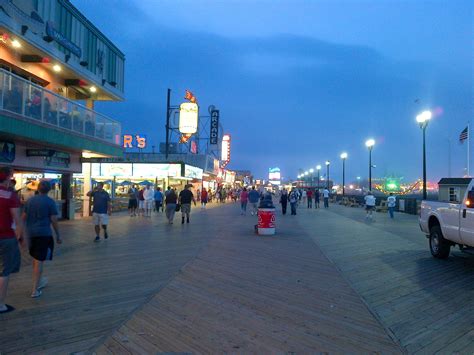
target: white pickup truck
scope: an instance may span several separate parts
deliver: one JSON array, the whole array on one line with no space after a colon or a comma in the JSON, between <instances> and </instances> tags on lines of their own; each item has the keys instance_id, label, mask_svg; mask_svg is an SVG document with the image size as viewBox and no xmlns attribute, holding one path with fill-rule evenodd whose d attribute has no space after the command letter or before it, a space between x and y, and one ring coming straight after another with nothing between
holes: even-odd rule
<instances>
[{"instance_id":1,"label":"white pickup truck","mask_svg":"<svg viewBox=\"0 0 474 355\"><path fill-rule=\"evenodd\" d=\"M425 233L429 239L429 244L431 253L434 257L443 259L449 256L451 246L459 245L461 251L469 249L474 247L474 179L468 178L443 178L439 183L439 201L422 201L420 217L419 222L421 230Z\"/></svg>"}]
</instances>

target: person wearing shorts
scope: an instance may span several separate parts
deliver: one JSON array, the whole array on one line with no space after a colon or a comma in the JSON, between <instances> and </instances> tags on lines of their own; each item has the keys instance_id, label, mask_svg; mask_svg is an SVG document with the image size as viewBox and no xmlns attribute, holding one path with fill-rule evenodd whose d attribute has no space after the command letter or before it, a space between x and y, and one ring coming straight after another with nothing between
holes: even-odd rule
<instances>
[{"instance_id":1,"label":"person wearing shorts","mask_svg":"<svg viewBox=\"0 0 474 355\"><path fill-rule=\"evenodd\" d=\"M15 191L11 190L10 182L13 172L11 168L7 167L1 167L0 170L0 314L6 313L14 310L14 307L5 303L10 275L19 272L21 261L21 256L19 248L19 243L23 243L22 231L23 227L19 212L20 202ZM16 226L16 232L12 227L14 222Z\"/></svg>"},{"instance_id":2,"label":"person wearing shorts","mask_svg":"<svg viewBox=\"0 0 474 355\"><path fill-rule=\"evenodd\" d=\"M184 190L180 192L179 197L179 202L181 206L182 218L182 224L184 224L185 218L186 216L186 222L190 224L190 218L189 220L191 209L191 202L193 202L195 206L196 205L196 201L193 194L190 189L190 185L186 185Z\"/></svg>"},{"instance_id":3,"label":"person wearing shorts","mask_svg":"<svg viewBox=\"0 0 474 355\"><path fill-rule=\"evenodd\" d=\"M55 201L48 196L48 192L52 189L50 182L43 180L38 185L38 194L28 200L23 213L23 221L25 222L29 243L29 252L33 259L33 281L31 297L34 298L41 296L42 290L47 284L47 279L43 276L43 264L45 260L52 260L54 248L54 241L51 226L52 224L56 237L56 242L61 245L62 241L59 234L57 219L58 212Z\"/></svg>"},{"instance_id":4,"label":"person wearing shorts","mask_svg":"<svg viewBox=\"0 0 474 355\"><path fill-rule=\"evenodd\" d=\"M364 198L366 206L366 219L368 219L372 220L373 218L373 212L375 209L376 199L374 195L369 191L367 195Z\"/></svg>"},{"instance_id":5,"label":"person wearing shorts","mask_svg":"<svg viewBox=\"0 0 474 355\"><path fill-rule=\"evenodd\" d=\"M138 201L138 191L136 187L132 185L128 191L129 200L128 207L128 208L130 215L130 217L134 217L137 215Z\"/></svg>"},{"instance_id":6,"label":"person wearing shorts","mask_svg":"<svg viewBox=\"0 0 474 355\"><path fill-rule=\"evenodd\" d=\"M99 182L96 188L92 191L88 192L88 196L92 197L93 205L93 221L94 223L96 236L94 240L96 242L100 241L100 227L102 227L104 234L104 239L108 239L107 229L109 222L109 217L111 214L111 202L109 194L103 189L103 183Z\"/></svg>"}]
</instances>

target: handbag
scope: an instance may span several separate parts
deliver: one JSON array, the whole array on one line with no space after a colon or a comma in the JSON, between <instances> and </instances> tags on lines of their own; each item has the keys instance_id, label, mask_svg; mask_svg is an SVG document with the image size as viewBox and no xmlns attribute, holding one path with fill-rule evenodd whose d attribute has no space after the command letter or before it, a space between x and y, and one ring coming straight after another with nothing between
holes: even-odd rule
<instances>
[{"instance_id":1,"label":"handbag","mask_svg":"<svg viewBox=\"0 0 474 355\"><path fill-rule=\"evenodd\" d=\"M178 212L180 211L181 207L182 206L178 203L177 205L176 203L175 211Z\"/></svg>"}]
</instances>

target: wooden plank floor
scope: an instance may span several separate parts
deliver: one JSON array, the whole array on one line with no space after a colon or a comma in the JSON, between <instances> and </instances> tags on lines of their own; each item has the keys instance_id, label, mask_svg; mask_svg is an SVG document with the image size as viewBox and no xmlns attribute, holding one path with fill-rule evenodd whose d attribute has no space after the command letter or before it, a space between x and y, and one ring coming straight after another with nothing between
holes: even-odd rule
<instances>
[{"instance_id":1,"label":"wooden plank floor","mask_svg":"<svg viewBox=\"0 0 474 355\"><path fill-rule=\"evenodd\" d=\"M393 222L385 214L377 213L375 223L367 224L364 219L364 212L360 209L332 206L329 210L310 211L303 209L295 227L312 234L313 239L329 259L333 261L383 324L399 341L408 352L428 354L437 353L474 353L474 257L465 255L455 251L448 260L438 260L431 257L427 240L419 229L416 216L398 214Z\"/></svg>"},{"instance_id":2,"label":"wooden plank floor","mask_svg":"<svg viewBox=\"0 0 474 355\"><path fill-rule=\"evenodd\" d=\"M321 252L302 229L296 228L291 216L287 216L279 221L277 237L258 237L253 234L254 216L240 216L236 204L209 211L212 221L207 226L212 239L199 255L186 265L179 274L138 310L95 350L100 354L175 352L215 353L220 352L244 353L307 352L343 352L360 353L375 352L400 353L401 349L390 337L334 266Z\"/></svg>"},{"instance_id":3,"label":"wooden plank floor","mask_svg":"<svg viewBox=\"0 0 474 355\"><path fill-rule=\"evenodd\" d=\"M175 276L186 263L194 258L210 239L207 226L211 222L206 214L199 216L200 224L192 225L194 233L182 233L190 226L166 225L162 215L150 219L132 218L125 215L111 217L110 240L93 243L94 233L90 220L63 222L60 226L65 244L57 247L54 260L46 264L45 273L49 280L49 284L40 299L31 299L31 269L30 260L25 256L21 272L12 276L7 301L16 307L16 311L0 316L0 353L67 353L87 350L94 346L101 338L112 333L139 307Z\"/></svg>"}]
</instances>

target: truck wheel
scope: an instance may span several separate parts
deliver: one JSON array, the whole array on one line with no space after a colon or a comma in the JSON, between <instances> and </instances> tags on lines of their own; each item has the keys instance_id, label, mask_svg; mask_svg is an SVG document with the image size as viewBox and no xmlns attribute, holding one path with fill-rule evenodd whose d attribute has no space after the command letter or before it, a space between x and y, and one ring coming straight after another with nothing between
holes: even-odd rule
<instances>
[{"instance_id":1,"label":"truck wheel","mask_svg":"<svg viewBox=\"0 0 474 355\"><path fill-rule=\"evenodd\" d=\"M451 244L443 237L442 232L440 226L433 226L430 230L429 242L430 248L431 253L433 257L441 259L445 259L449 257L450 251Z\"/></svg>"}]
</instances>

